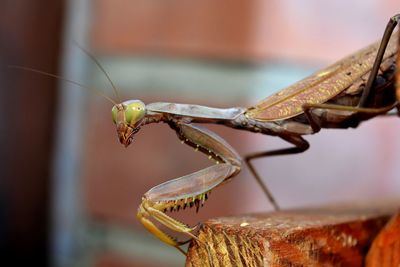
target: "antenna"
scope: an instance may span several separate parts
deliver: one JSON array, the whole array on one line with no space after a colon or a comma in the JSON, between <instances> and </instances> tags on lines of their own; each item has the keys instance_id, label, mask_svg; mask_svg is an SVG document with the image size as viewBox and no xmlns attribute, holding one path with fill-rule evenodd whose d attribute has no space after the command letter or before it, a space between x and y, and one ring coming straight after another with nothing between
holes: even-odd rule
<instances>
[{"instance_id":1,"label":"antenna","mask_svg":"<svg viewBox=\"0 0 400 267\"><path fill-rule=\"evenodd\" d=\"M92 59L92 60L99 68L104 74L110 83L114 91L118 101L121 102L121 100L118 91L116 87L107 73L100 63L96 58L94 55L93 55L87 50L81 46L75 41L74 40L74 44L83 51L86 55Z\"/></svg>"},{"instance_id":2,"label":"antenna","mask_svg":"<svg viewBox=\"0 0 400 267\"><path fill-rule=\"evenodd\" d=\"M92 91L102 96L113 104L116 105L117 105L117 103L98 89L88 87L75 81L68 79L58 75L53 74L43 71L27 67L18 66L14 65L11 65L7 67L17 69L28 71L41 74L47 76L53 77L73 84L85 89Z\"/></svg>"}]
</instances>

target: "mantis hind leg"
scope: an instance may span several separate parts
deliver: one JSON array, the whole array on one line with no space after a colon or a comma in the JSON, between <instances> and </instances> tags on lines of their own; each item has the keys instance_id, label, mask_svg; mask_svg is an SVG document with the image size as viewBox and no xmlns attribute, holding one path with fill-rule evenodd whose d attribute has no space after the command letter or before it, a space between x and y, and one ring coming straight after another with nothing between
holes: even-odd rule
<instances>
[{"instance_id":1,"label":"mantis hind leg","mask_svg":"<svg viewBox=\"0 0 400 267\"><path fill-rule=\"evenodd\" d=\"M376 78L387 46L389 42L391 36L394 29L400 20L400 14L395 14L397 15L392 16L389 21L387 25L379 48L377 54L376 58L369 77L360 100L358 107L365 108L369 105L371 100L375 93L374 84ZM397 99L399 102L400 95L398 93ZM400 77L399 73L397 76ZM399 62L400 60L398 60L398 64ZM399 42L400 45L400 39Z\"/></svg>"},{"instance_id":2,"label":"mantis hind leg","mask_svg":"<svg viewBox=\"0 0 400 267\"><path fill-rule=\"evenodd\" d=\"M390 18L383 35L381 43L376 56L375 61L359 102L356 107L350 106L344 106L332 104L307 104L303 105L304 112L314 132L318 132L321 128L319 117L311 112L314 109L337 110L368 114L377 115L385 113L397 106L398 114L400 117L400 76L399 65L397 67L397 75L396 94L397 101L393 104L389 106L381 108L373 108L369 107L372 100L376 93L375 81L386 49L394 29L400 20L400 14L396 14ZM398 53L397 63L400 64L400 53ZM399 47L400 45L400 35L399 37Z\"/></svg>"},{"instance_id":3,"label":"mantis hind leg","mask_svg":"<svg viewBox=\"0 0 400 267\"><path fill-rule=\"evenodd\" d=\"M322 109L328 111L346 111L356 113L361 113L375 115L383 114L391 110L395 107L397 107L400 105L396 102L391 105L385 107L379 108L366 108L350 106L346 106L334 104L303 104L303 110L308 120L310 125L312 128L314 133L319 132L321 128L320 117L312 112L314 108L315 109ZM349 118L352 114L349 114Z\"/></svg>"},{"instance_id":4,"label":"mantis hind leg","mask_svg":"<svg viewBox=\"0 0 400 267\"><path fill-rule=\"evenodd\" d=\"M398 115L399 117L400 115L400 52L397 53L397 58L396 65L397 63L396 80L396 98L399 103L397 107ZM399 33L398 40L398 47L400 47L400 35Z\"/></svg>"},{"instance_id":5,"label":"mantis hind leg","mask_svg":"<svg viewBox=\"0 0 400 267\"><path fill-rule=\"evenodd\" d=\"M280 208L272 194L265 183L263 181L253 165L251 161L258 158L274 156L295 154L303 152L309 148L309 143L304 139L300 136L296 135L297 136L281 136L281 138L296 146L293 147L268 151L258 152L245 156L245 161L249 168L249 169L262 189L264 193L277 212Z\"/></svg>"}]
</instances>

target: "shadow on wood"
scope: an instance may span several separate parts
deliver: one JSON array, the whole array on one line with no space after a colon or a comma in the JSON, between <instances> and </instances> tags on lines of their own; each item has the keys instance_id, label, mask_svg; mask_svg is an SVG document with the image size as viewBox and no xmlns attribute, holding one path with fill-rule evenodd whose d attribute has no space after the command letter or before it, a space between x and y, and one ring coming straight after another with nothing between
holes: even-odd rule
<instances>
[{"instance_id":1,"label":"shadow on wood","mask_svg":"<svg viewBox=\"0 0 400 267\"><path fill-rule=\"evenodd\" d=\"M394 208L334 207L319 209L296 210L243 216L218 218L206 221L201 228L198 235L199 241L192 241L188 251L186 267L209 266L326 266L363 266L365 256L372 241L394 212Z\"/></svg>"}]
</instances>

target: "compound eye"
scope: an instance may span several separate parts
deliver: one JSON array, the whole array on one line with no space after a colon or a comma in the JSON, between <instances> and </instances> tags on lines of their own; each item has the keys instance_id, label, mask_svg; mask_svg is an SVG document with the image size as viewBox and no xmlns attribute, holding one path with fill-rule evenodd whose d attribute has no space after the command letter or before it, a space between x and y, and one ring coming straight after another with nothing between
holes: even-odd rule
<instances>
[{"instance_id":1,"label":"compound eye","mask_svg":"<svg viewBox=\"0 0 400 267\"><path fill-rule=\"evenodd\" d=\"M138 123L142 120L145 115L145 107L144 103L138 100L132 100L124 103L125 109L125 119L126 123L133 127L136 127Z\"/></svg>"},{"instance_id":2,"label":"compound eye","mask_svg":"<svg viewBox=\"0 0 400 267\"><path fill-rule=\"evenodd\" d=\"M132 120L132 119L134 116L134 110L130 107L128 106L125 111L125 120L127 124L130 124Z\"/></svg>"},{"instance_id":3,"label":"compound eye","mask_svg":"<svg viewBox=\"0 0 400 267\"><path fill-rule=\"evenodd\" d=\"M112 111L112 119L115 124L116 124L116 119L117 121L116 117L117 119L117 114L118 110L116 106L113 106Z\"/></svg>"}]
</instances>

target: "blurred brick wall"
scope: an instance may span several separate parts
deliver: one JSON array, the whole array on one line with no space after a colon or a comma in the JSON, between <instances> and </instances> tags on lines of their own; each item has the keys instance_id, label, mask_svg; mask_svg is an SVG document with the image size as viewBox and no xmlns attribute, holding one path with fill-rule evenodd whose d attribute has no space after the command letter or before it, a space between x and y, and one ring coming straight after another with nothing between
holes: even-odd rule
<instances>
[{"instance_id":1,"label":"blurred brick wall","mask_svg":"<svg viewBox=\"0 0 400 267\"><path fill-rule=\"evenodd\" d=\"M258 0L239 1L221 0L188 1L176 0L144 0L131 1L127 0L96 0L94 7L92 41L94 49L103 54L152 54L232 59L259 62L272 57L286 57L291 59L312 60L335 60L344 53L349 53L380 37L384 25L390 16L399 11L398 0L370 1L355 0L351 1L330 1L308 0L304 1Z\"/></svg>"},{"instance_id":2,"label":"blurred brick wall","mask_svg":"<svg viewBox=\"0 0 400 267\"><path fill-rule=\"evenodd\" d=\"M256 7L254 1L215 1L211 0L199 1L136 1L118 0L114 1L100 0L96 2L96 12L94 18L95 28L92 35L94 48L103 52L113 54L117 51L124 53L135 52L153 54L164 54L210 56L232 58L241 58L249 56L252 50L251 34L255 21L254 12Z\"/></svg>"}]
</instances>

